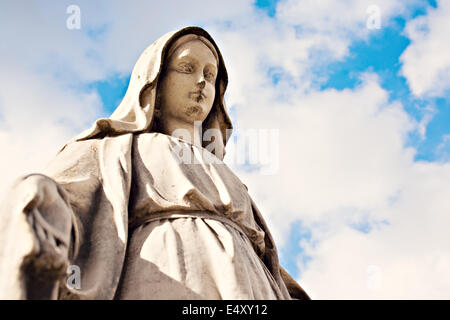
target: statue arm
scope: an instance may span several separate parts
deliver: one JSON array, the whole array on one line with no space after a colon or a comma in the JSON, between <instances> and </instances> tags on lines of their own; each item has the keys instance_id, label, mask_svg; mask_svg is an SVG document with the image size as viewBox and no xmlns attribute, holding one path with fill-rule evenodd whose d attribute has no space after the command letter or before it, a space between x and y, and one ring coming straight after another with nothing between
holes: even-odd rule
<instances>
[{"instance_id":1,"label":"statue arm","mask_svg":"<svg viewBox=\"0 0 450 320\"><path fill-rule=\"evenodd\" d=\"M71 243L73 213L69 202L69 198L65 190L52 179L42 174L31 174L18 179L11 188L1 207L1 222L0 267L2 272L0 280L0 287L5 299L57 299L58 285L65 276L68 265L69 248Z\"/></svg>"},{"instance_id":2,"label":"statue arm","mask_svg":"<svg viewBox=\"0 0 450 320\"><path fill-rule=\"evenodd\" d=\"M66 148L65 152L60 152L50 164L43 174L31 174L17 179L0 205L0 299L57 299L60 293L59 286L65 284L67 268L70 262L75 260L79 246L81 221L76 215L76 210L80 211L80 199L88 199L99 183L96 174L96 163L94 155L94 143L87 142Z\"/></svg>"}]
</instances>

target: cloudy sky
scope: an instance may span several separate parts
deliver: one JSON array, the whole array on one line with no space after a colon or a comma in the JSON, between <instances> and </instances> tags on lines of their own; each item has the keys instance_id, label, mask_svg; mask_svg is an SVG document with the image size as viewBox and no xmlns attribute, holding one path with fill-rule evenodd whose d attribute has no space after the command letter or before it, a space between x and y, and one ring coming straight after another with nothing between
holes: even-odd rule
<instances>
[{"instance_id":1,"label":"cloudy sky","mask_svg":"<svg viewBox=\"0 0 450 320\"><path fill-rule=\"evenodd\" d=\"M26 173L40 171L66 141L91 125L95 119L110 115L125 93L132 68L141 52L163 33L189 25L203 26L219 44L227 66L230 80L226 100L236 130L232 142L248 131L277 133L271 145L271 167L248 162L243 165L234 160L233 143L225 160L246 185L268 222L280 251L281 262L313 298L320 299L450 299L450 109L450 1L414 0L318 0L142 1L102 1L20 0L0 3L0 149L0 193L1 197L15 178ZM80 29L71 18L70 4L80 8Z\"/></svg>"}]
</instances>

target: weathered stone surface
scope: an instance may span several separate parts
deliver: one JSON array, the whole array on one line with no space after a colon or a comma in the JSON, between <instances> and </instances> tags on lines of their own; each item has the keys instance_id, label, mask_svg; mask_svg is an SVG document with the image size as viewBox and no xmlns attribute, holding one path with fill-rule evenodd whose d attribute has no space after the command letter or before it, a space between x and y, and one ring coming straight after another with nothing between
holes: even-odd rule
<instances>
[{"instance_id":1,"label":"weathered stone surface","mask_svg":"<svg viewBox=\"0 0 450 320\"><path fill-rule=\"evenodd\" d=\"M1 206L0 281L1 298L12 299L275 299L308 298L300 287L279 265L276 247L261 214L248 193L247 188L223 161L226 145L231 133L232 125L225 108L224 97L228 79L224 62L219 49L209 34L201 28L189 27L163 36L144 51L133 70L128 90L122 102L110 118L97 120L93 127L76 137L63 148L42 174L30 175L19 180ZM66 267L74 264L80 271L80 286L72 286L67 281ZM205 138L206 132L214 141Z\"/></svg>"}]
</instances>

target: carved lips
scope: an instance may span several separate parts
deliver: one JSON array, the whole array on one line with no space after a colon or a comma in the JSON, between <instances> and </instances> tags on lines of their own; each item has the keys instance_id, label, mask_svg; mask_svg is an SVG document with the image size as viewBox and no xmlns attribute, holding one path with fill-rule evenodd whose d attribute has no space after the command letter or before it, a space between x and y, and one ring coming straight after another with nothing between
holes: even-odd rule
<instances>
[{"instance_id":1,"label":"carved lips","mask_svg":"<svg viewBox=\"0 0 450 320\"><path fill-rule=\"evenodd\" d=\"M189 97L197 102L199 102L206 99L206 95L204 94L202 90L198 90L198 91L191 92L189 93Z\"/></svg>"}]
</instances>

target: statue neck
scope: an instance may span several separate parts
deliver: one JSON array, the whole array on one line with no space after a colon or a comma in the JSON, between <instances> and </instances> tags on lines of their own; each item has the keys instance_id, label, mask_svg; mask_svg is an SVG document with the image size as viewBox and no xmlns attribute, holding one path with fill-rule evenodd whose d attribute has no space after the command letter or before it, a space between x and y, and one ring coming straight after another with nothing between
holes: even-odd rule
<instances>
[{"instance_id":1,"label":"statue neck","mask_svg":"<svg viewBox=\"0 0 450 320\"><path fill-rule=\"evenodd\" d=\"M196 121L193 123L183 121L175 118L167 119L165 121L161 121L159 128L159 132L179 138L197 146L202 147L202 130L201 121Z\"/></svg>"}]
</instances>

